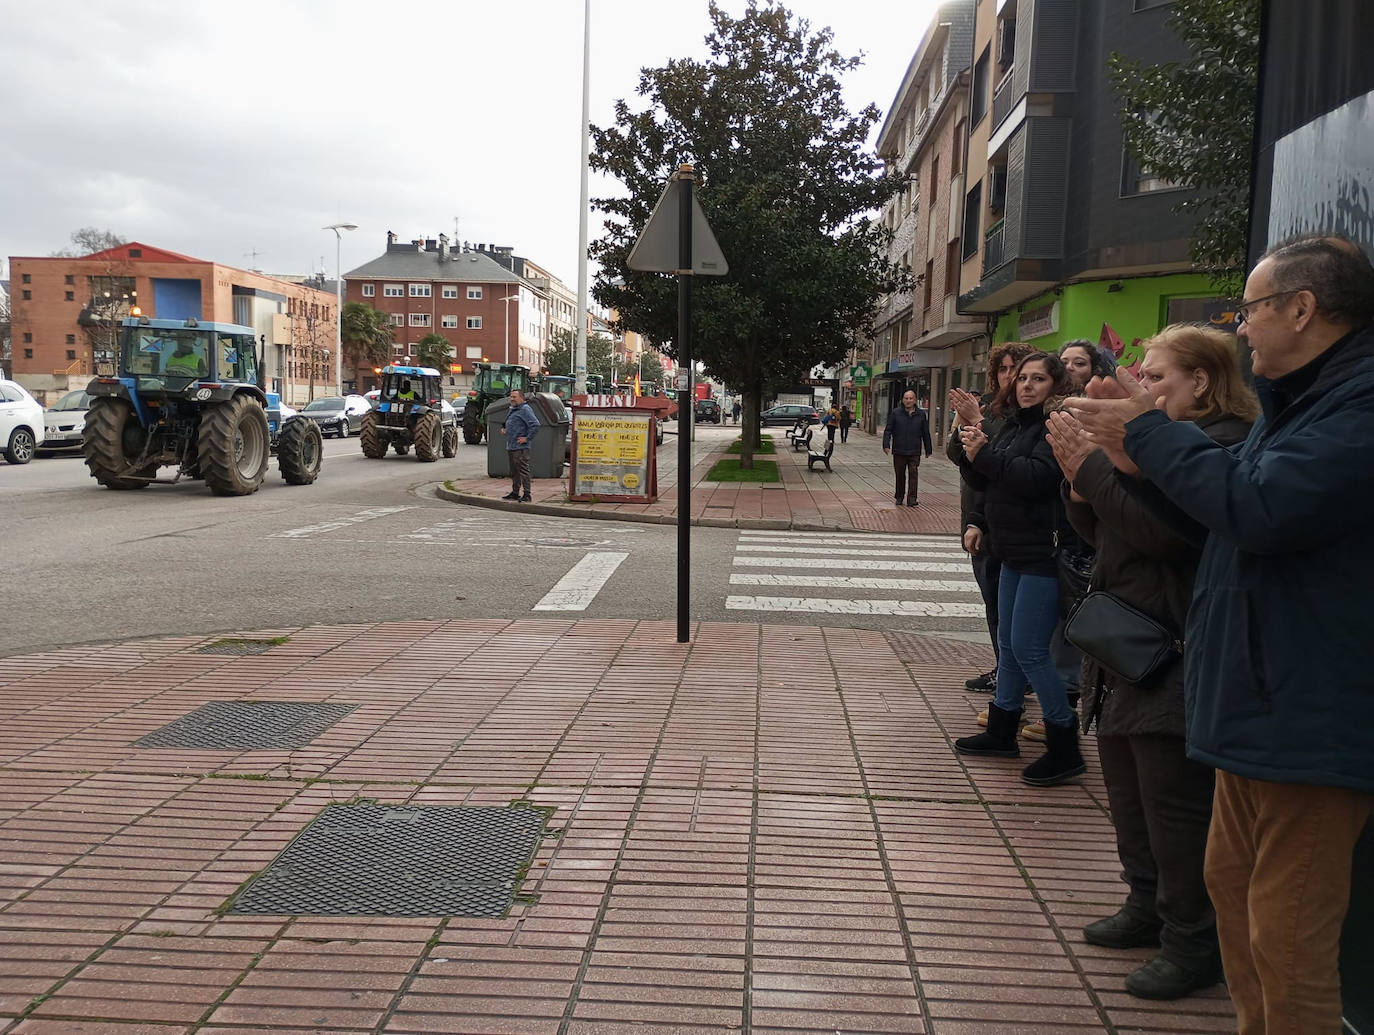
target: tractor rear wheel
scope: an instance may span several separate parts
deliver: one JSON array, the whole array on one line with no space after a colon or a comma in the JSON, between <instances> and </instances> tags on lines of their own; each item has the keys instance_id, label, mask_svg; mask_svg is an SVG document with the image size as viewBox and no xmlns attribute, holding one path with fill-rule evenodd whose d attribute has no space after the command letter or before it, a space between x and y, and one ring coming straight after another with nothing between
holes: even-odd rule
<instances>
[{"instance_id":1,"label":"tractor rear wheel","mask_svg":"<svg viewBox=\"0 0 1374 1035\"><path fill-rule=\"evenodd\" d=\"M318 425L312 420L305 418L294 418L285 422L278 437L278 450L279 470L287 484L298 485L312 484L317 478L322 464L323 437Z\"/></svg>"},{"instance_id":2,"label":"tractor rear wheel","mask_svg":"<svg viewBox=\"0 0 1374 1035\"><path fill-rule=\"evenodd\" d=\"M438 460L442 445L442 429L439 414L434 412L424 413L417 421L413 433L416 456L420 462L434 462Z\"/></svg>"},{"instance_id":3,"label":"tractor rear wheel","mask_svg":"<svg viewBox=\"0 0 1374 1035\"><path fill-rule=\"evenodd\" d=\"M363 415L360 430L360 444L365 457L373 459L383 458L386 454L387 442L381 435L377 427L375 411Z\"/></svg>"},{"instance_id":4,"label":"tractor rear wheel","mask_svg":"<svg viewBox=\"0 0 1374 1035\"><path fill-rule=\"evenodd\" d=\"M239 394L226 402L207 405L201 416L197 444L200 472L214 495L248 495L258 491L266 472L269 458L269 431L266 415L261 404L249 394Z\"/></svg>"},{"instance_id":5,"label":"tractor rear wheel","mask_svg":"<svg viewBox=\"0 0 1374 1035\"><path fill-rule=\"evenodd\" d=\"M473 419L469 419L465 410L463 426L463 437L465 442L470 445L476 445L481 443L483 436L483 427L480 415Z\"/></svg>"},{"instance_id":6,"label":"tractor rear wheel","mask_svg":"<svg viewBox=\"0 0 1374 1035\"><path fill-rule=\"evenodd\" d=\"M443 429L442 448L442 455L446 458L452 458L456 456L458 450L459 432L456 425L452 425Z\"/></svg>"},{"instance_id":7,"label":"tractor rear wheel","mask_svg":"<svg viewBox=\"0 0 1374 1035\"><path fill-rule=\"evenodd\" d=\"M129 465L141 455L147 434L139 421L131 403L124 399L105 396L93 398L87 414L82 449L86 464L99 484L113 490L142 489L150 483L143 478L130 477ZM136 473L150 477L156 470L156 465Z\"/></svg>"}]
</instances>

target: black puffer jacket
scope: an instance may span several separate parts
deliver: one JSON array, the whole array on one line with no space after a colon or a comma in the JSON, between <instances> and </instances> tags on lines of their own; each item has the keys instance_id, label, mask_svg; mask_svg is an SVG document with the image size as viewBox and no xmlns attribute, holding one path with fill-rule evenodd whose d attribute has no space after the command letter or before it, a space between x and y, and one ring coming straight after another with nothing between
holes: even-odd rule
<instances>
[{"instance_id":1,"label":"black puffer jacket","mask_svg":"<svg viewBox=\"0 0 1374 1035\"><path fill-rule=\"evenodd\" d=\"M1066 529L1059 491L1062 476L1046 437L1046 418L1042 405L1027 409L1013 410L994 440L985 445L970 463L961 446L957 458L964 479L973 489L984 491L984 513L991 554L1013 570L1030 575L1057 576L1056 543Z\"/></svg>"},{"instance_id":2,"label":"black puffer jacket","mask_svg":"<svg viewBox=\"0 0 1374 1035\"><path fill-rule=\"evenodd\" d=\"M1092 588L1108 592L1150 616L1182 637L1202 545L1191 533L1190 520L1169 507L1155 508L1139 490L1141 483L1118 472L1101 450L1086 457L1073 483L1073 490L1087 502L1066 501L1067 517L1080 537L1097 552ZM1085 655L1082 682L1086 697L1083 713L1085 732L1096 717L1100 734L1110 736L1153 735L1185 736L1184 665L1175 664L1146 685L1130 684ZM1239 418L1223 415L1197 422L1213 441L1228 446L1245 439L1251 424Z\"/></svg>"}]
</instances>

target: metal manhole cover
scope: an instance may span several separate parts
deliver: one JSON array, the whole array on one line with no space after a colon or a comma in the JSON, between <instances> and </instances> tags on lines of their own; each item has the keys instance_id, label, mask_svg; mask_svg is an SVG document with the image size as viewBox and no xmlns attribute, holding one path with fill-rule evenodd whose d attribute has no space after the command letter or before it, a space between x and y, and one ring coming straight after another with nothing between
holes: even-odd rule
<instances>
[{"instance_id":1,"label":"metal manhole cover","mask_svg":"<svg viewBox=\"0 0 1374 1035\"><path fill-rule=\"evenodd\" d=\"M566 547L588 547L600 545L602 541L567 537L543 537L526 539L528 544L539 546Z\"/></svg>"},{"instance_id":2,"label":"metal manhole cover","mask_svg":"<svg viewBox=\"0 0 1374 1035\"><path fill-rule=\"evenodd\" d=\"M395 806L366 803L328 806L235 900L227 912L238 914L425 917L442 916L499 917L505 914L543 832L545 812L530 807L483 807Z\"/></svg>"},{"instance_id":3,"label":"metal manhole cover","mask_svg":"<svg viewBox=\"0 0 1374 1035\"><path fill-rule=\"evenodd\" d=\"M207 703L135 742L137 746L233 750L261 750L303 747L359 706L350 703L262 702L216 702Z\"/></svg>"},{"instance_id":4,"label":"metal manhole cover","mask_svg":"<svg viewBox=\"0 0 1374 1035\"><path fill-rule=\"evenodd\" d=\"M265 653L274 647L279 645L279 641L231 638L224 638L192 651L193 653L222 655L245 656Z\"/></svg>"}]
</instances>

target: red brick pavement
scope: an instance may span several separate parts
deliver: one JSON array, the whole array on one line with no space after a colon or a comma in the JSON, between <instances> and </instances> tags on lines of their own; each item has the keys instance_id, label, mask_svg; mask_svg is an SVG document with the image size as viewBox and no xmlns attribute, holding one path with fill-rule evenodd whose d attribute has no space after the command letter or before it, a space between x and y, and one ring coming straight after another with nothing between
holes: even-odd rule
<instances>
[{"instance_id":1,"label":"red brick pavement","mask_svg":"<svg viewBox=\"0 0 1374 1035\"><path fill-rule=\"evenodd\" d=\"M705 623L689 645L676 644L671 623L543 620L422 622L277 631L289 641L251 658L190 653L205 640L185 638L59 650L5 660L0 685L0 1032L75 1035L280 1032L630 1033L801 1032L1053 1033L1234 1031L1233 1012L1221 988L1171 1005L1131 999L1120 982L1148 953L1102 951L1081 941L1082 923L1112 911L1124 893L1092 743L1087 777L1054 790L1023 787L1015 761L962 759L949 748L986 700L960 689L967 672L988 660L969 644L859 630ZM501 919L241 916L220 909L327 805L362 798L409 804L505 804L520 798L554 810L522 889L534 897ZM349 701L358 709L298 751L195 751L136 747L136 739L210 700Z\"/></svg>"}]
</instances>

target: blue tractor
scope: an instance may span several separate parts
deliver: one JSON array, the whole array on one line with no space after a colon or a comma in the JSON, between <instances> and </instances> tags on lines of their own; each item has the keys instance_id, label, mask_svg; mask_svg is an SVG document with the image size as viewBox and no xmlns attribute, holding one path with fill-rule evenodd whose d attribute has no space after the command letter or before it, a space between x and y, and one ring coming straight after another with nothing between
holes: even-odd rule
<instances>
[{"instance_id":1,"label":"blue tractor","mask_svg":"<svg viewBox=\"0 0 1374 1035\"><path fill-rule=\"evenodd\" d=\"M362 454L371 459L382 459L390 446L397 455L405 455L413 445L417 460L432 463L440 457L451 458L457 454L459 431L456 411L445 403L442 397L441 375L435 368L391 365L382 370L382 383L372 410L363 416L360 432Z\"/></svg>"},{"instance_id":2,"label":"blue tractor","mask_svg":"<svg viewBox=\"0 0 1374 1035\"><path fill-rule=\"evenodd\" d=\"M116 490L140 489L155 481L160 467L176 466L173 483L183 478L202 478L215 495L249 495L257 490L265 477L269 456L276 452L282 477L290 484L314 483L320 470L323 445L318 425L304 417L280 420L279 399L259 388L254 329L225 323L139 318L125 319L116 369L93 379L86 389L91 397L82 446L87 466L100 485Z\"/></svg>"}]
</instances>

